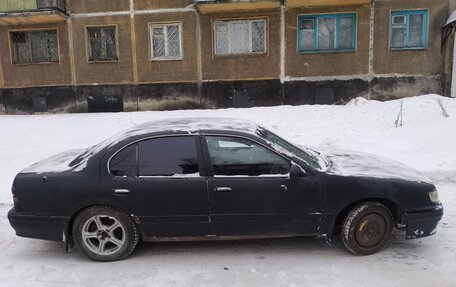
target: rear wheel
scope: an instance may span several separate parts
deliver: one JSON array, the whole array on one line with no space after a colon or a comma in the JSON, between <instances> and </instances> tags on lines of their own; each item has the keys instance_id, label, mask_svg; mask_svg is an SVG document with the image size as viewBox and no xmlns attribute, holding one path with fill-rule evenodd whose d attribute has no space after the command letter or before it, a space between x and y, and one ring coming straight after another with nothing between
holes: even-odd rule
<instances>
[{"instance_id":1,"label":"rear wheel","mask_svg":"<svg viewBox=\"0 0 456 287\"><path fill-rule=\"evenodd\" d=\"M375 202L367 202L353 208L348 214L345 219L342 230L342 240L346 248L352 253L358 255L369 255L377 252L383 248L389 240L393 226L393 219L390 210L382 204Z\"/></svg>"},{"instance_id":2,"label":"rear wheel","mask_svg":"<svg viewBox=\"0 0 456 287\"><path fill-rule=\"evenodd\" d=\"M73 235L75 243L82 252L91 259L99 261L112 261L124 259L133 251L139 239L139 234L135 224L128 215L121 211L110 207L93 207L83 210L77 217L73 226Z\"/></svg>"}]
</instances>

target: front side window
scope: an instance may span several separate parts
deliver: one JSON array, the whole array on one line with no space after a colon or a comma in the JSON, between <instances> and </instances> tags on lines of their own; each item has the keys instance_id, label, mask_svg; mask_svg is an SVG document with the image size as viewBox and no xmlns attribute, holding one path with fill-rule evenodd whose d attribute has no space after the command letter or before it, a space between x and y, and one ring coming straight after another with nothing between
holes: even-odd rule
<instances>
[{"instance_id":1,"label":"front side window","mask_svg":"<svg viewBox=\"0 0 456 287\"><path fill-rule=\"evenodd\" d=\"M34 31L24 31L10 32L12 46L13 64L26 64L35 63L58 62L58 57L57 30L38 30Z\"/></svg>"},{"instance_id":2,"label":"front side window","mask_svg":"<svg viewBox=\"0 0 456 287\"><path fill-rule=\"evenodd\" d=\"M428 10L414 10L412 11L395 11L391 13L390 44L390 49L394 50L413 49L422 49L426 48L427 40L427 34Z\"/></svg>"},{"instance_id":3,"label":"front side window","mask_svg":"<svg viewBox=\"0 0 456 287\"><path fill-rule=\"evenodd\" d=\"M301 52L337 51L353 51L356 47L356 14L331 14L327 15L314 15L298 16L298 51Z\"/></svg>"},{"instance_id":4,"label":"front side window","mask_svg":"<svg viewBox=\"0 0 456 287\"><path fill-rule=\"evenodd\" d=\"M183 136L181 137L173 137L157 138L143 141L138 143L138 168L139 176L178 176L182 175L186 176L195 175L199 175L198 159L195 138L192 136Z\"/></svg>"},{"instance_id":5,"label":"front side window","mask_svg":"<svg viewBox=\"0 0 456 287\"><path fill-rule=\"evenodd\" d=\"M215 176L249 176L272 175L284 175L289 173L290 166L290 162L284 158L268 149L252 141L242 138L218 136L207 136L206 139L214 172Z\"/></svg>"},{"instance_id":6,"label":"front side window","mask_svg":"<svg viewBox=\"0 0 456 287\"><path fill-rule=\"evenodd\" d=\"M266 20L262 19L258 19L254 20L219 21L214 22L214 50L216 56L230 55L253 54L263 54L267 52L266 41Z\"/></svg>"},{"instance_id":7,"label":"front side window","mask_svg":"<svg viewBox=\"0 0 456 287\"><path fill-rule=\"evenodd\" d=\"M107 61L118 61L117 48L117 30L116 26L107 26L105 27L87 27L88 59L89 62Z\"/></svg>"},{"instance_id":8,"label":"front side window","mask_svg":"<svg viewBox=\"0 0 456 287\"><path fill-rule=\"evenodd\" d=\"M175 23L173 24L154 24L150 26L152 54L152 59L182 59L181 44L181 23Z\"/></svg>"}]
</instances>

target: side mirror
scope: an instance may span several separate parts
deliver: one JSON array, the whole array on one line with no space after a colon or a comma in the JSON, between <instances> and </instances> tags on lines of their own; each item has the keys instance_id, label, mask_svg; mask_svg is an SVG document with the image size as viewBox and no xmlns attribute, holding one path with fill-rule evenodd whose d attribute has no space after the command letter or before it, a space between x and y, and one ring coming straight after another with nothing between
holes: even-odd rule
<instances>
[{"instance_id":1,"label":"side mirror","mask_svg":"<svg viewBox=\"0 0 456 287\"><path fill-rule=\"evenodd\" d=\"M290 172L290 178L298 178L306 176L307 173L306 172L302 167L297 164L293 162L291 163Z\"/></svg>"}]
</instances>

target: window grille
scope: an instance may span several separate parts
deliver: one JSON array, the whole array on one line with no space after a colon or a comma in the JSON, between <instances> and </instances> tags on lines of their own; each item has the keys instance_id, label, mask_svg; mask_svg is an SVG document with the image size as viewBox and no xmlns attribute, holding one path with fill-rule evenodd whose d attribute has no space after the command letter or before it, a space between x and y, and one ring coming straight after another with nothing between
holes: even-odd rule
<instances>
[{"instance_id":1,"label":"window grille","mask_svg":"<svg viewBox=\"0 0 456 287\"><path fill-rule=\"evenodd\" d=\"M220 21L214 22L214 49L216 55L228 55L251 54L259 54L266 53L267 49L266 47L267 43L266 36L266 20L262 19L258 20L250 20L228 21Z\"/></svg>"},{"instance_id":2,"label":"window grille","mask_svg":"<svg viewBox=\"0 0 456 287\"><path fill-rule=\"evenodd\" d=\"M88 62L107 61L118 61L117 48L117 30L115 26L110 26L106 27L87 27L88 47Z\"/></svg>"},{"instance_id":3,"label":"window grille","mask_svg":"<svg viewBox=\"0 0 456 287\"><path fill-rule=\"evenodd\" d=\"M163 24L151 25L151 35L152 59L179 59L182 57L181 46L181 24L177 23L173 24Z\"/></svg>"},{"instance_id":4,"label":"window grille","mask_svg":"<svg viewBox=\"0 0 456 287\"><path fill-rule=\"evenodd\" d=\"M33 63L54 62L58 62L58 55L57 30L37 30L35 31L24 31L10 32L13 56L13 64L26 64Z\"/></svg>"}]
</instances>

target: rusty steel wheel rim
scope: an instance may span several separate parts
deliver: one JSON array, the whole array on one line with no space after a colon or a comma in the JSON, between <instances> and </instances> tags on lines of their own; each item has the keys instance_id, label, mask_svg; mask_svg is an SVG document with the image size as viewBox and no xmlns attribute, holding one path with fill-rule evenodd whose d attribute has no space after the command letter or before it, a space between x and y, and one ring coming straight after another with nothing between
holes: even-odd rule
<instances>
[{"instance_id":1,"label":"rusty steel wheel rim","mask_svg":"<svg viewBox=\"0 0 456 287\"><path fill-rule=\"evenodd\" d=\"M371 213L362 217L359 221L356 228L355 233L355 239L360 246L364 248L371 248L379 244L384 238L386 234L387 228L387 223L384 217L377 213Z\"/></svg>"}]
</instances>

